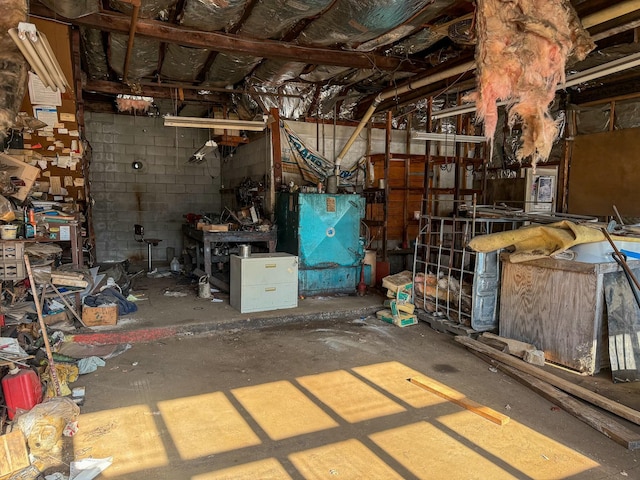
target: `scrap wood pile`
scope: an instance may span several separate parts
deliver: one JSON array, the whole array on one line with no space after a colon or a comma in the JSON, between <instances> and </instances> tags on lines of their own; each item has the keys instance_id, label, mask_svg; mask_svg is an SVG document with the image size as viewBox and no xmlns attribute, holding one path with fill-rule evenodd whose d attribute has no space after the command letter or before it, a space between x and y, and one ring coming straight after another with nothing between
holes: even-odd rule
<instances>
[{"instance_id":1,"label":"scrap wood pile","mask_svg":"<svg viewBox=\"0 0 640 480\"><path fill-rule=\"evenodd\" d=\"M412 301L413 281L412 272L404 271L397 274L384 277L382 281L382 286L387 289L387 299L384 303L385 309L381 310L376 313L377 317L386 322L402 327L417 324L417 317L414 313L415 307Z\"/></svg>"},{"instance_id":2,"label":"scrap wood pile","mask_svg":"<svg viewBox=\"0 0 640 480\"><path fill-rule=\"evenodd\" d=\"M465 346L473 353L493 366L539 394L543 397L629 450L635 450L640 448L640 433L636 432L615 420L612 416L607 415L589 405L593 405L619 417L634 423L640 426L640 412L555 375L547 370L530 364L509 354L510 346L504 348L500 347L501 342L495 340L483 342L464 336L456 336L455 340Z\"/></svg>"},{"instance_id":3,"label":"scrap wood pile","mask_svg":"<svg viewBox=\"0 0 640 480\"><path fill-rule=\"evenodd\" d=\"M470 326L470 320L472 305L472 282L462 281L455 278L452 274L446 275L442 273L438 275L427 273L417 273L414 280L414 286L415 302L417 306L427 312L432 313L443 311L446 312L449 319L458 323Z\"/></svg>"}]
</instances>

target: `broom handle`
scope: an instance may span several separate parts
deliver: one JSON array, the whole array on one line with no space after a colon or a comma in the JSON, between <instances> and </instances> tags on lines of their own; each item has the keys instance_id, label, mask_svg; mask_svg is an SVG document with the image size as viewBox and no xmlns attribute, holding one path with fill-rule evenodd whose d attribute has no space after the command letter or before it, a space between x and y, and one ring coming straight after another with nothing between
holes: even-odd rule
<instances>
[{"instance_id":1,"label":"broom handle","mask_svg":"<svg viewBox=\"0 0 640 480\"><path fill-rule=\"evenodd\" d=\"M55 391L57 396L61 396L61 390L59 382L48 337L45 323L43 317L38 295L29 259L27 254L25 254L24 259L31 287L31 290L35 305L42 334L49 365L49 368Z\"/></svg>"}]
</instances>

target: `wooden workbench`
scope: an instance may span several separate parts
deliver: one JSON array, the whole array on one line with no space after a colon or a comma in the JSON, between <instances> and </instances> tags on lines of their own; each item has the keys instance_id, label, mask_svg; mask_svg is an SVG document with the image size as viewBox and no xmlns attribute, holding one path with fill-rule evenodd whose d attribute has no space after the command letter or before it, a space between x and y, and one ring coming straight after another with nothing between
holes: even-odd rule
<instances>
[{"instance_id":1,"label":"wooden workbench","mask_svg":"<svg viewBox=\"0 0 640 480\"><path fill-rule=\"evenodd\" d=\"M196 229L187 224L183 224L182 229L183 235L203 245L203 261L205 273L211 277L212 269L212 245L219 243L238 243L243 244L266 243L269 253L275 252L277 240L277 230L275 226L269 232L251 231L235 231L213 232L205 232ZM200 263L200 249L196 247L196 265L199 269Z\"/></svg>"},{"instance_id":2,"label":"wooden workbench","mask_svg":"<svg viewBox=\"0 0 640 480\"><path fill-rule=\"evenodd\" d=\"M615 262L599 263L586 263L548 258L512 264L507 253L501 257L502 264L499 331L500 335L530 343L544 351L547 360L590 375L597 373L602 365L609 365L606 309L604 294L604 275L623 271ZM631 268L640 268L640 261L627 261Z\"/></svg>"}]
</instances>

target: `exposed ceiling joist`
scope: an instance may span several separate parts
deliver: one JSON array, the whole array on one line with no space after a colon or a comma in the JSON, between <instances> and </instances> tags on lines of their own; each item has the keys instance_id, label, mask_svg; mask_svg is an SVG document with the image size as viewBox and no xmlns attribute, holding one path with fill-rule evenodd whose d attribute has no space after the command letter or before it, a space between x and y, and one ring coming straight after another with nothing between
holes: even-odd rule
<instances>
[{"instance_id":1,"label":"exposed ceiling joist","mask_svg":"<svg viewBox=\"0 0 640 480\"><path fill-rule=\"evenodd\" d=\"M375 68L385 71L399 71L416 72L422 70L425 65L418 65L410 60L367 53L301 46L295 44L269 40L253 39L224 33L200 31L168 24L158 21L138 18L135 34L162 41L195 48L203 48L223 52L245 54L267 58L296 61L303 59L309 64L330 65L357 68ZM49 18L56 18L72 24L113 32L128 33L130 29L131 19L128 15L102 12L88 15L74 19L63 18L38 4L34 4L31 9L31 13Z\"/></svg>"},{"instance_id":2,"label":"exposed ceiling joist","mask_svg":"<svg viewBox=\"0 0 640 480\"><path fill-rule=\"evenodd\" d=\"M129 87L119 82L115 82L99 80L87 80L83 85L83 90L89 92L93 92L105 94L134 94ZM226 95L211 93L203 95L194 90L184 89L183 94L185 101L196 101L206 103L210 103L223 104L226 100ZM145 96L150 96L157 98L176 99L175 87L174 89L166 87L158 87L145 85L143 89Z\"/></svg>"}]
</instances>

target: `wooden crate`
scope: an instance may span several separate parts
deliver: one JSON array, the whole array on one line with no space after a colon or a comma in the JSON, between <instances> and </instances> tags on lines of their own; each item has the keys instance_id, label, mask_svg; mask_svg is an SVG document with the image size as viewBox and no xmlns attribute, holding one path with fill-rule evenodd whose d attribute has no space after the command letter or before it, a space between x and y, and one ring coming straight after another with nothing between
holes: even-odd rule
<instances>
[{"instance_id":1,"label":"wooden crate","mask_svg":"<svg viewBox=\"0 0 640 480\"><path fill-rule=\"evenodd\" d=\"M116 325L118 318L118 305L91 307L84 305L82 311L82 319L84 324L88 326Z\"/></svg>"}]
</instances>

